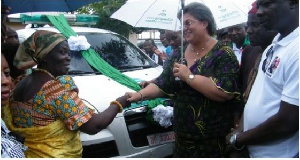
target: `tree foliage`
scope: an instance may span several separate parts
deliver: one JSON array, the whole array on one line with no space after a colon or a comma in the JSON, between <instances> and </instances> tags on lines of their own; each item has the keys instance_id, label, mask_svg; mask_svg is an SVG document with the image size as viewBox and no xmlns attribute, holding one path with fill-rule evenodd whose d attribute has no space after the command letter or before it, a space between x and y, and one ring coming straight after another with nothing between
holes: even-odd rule
<instances>
[{"instance_id":1,"label":"tree foliage","mask_svg":"<svg viewBox=\"0 0 300 160\"><path fill-rule=\"evenodd\" d=\"M143 30L140 28L135 28L122 21L110 18L111 15L116 11L124 4L125 4L126 0L102 0L101 2L93 3L83 7L78 10L78 13L83 14L91 14L98 15L100 19L101 20L97 23L96 27L109 30L115 32L124 36L128 38L129 34L131 31L136 32L140 32Z\"/></svg>"}]
</instances>

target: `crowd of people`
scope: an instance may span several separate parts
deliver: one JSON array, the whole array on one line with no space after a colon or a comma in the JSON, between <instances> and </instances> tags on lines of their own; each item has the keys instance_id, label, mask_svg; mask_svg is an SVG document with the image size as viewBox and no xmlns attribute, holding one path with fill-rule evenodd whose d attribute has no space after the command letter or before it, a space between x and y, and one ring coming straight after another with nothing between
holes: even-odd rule
<instances>
[{"instance_id":1,"label":"crowd of people","mask_svg":"<svg viewBox=\"0 0 300 160\"><path fill-rule=\"evenodd\" d=\"M161 33L160 39L166 50L162 51L158 50L153 40L149 39L144 41L142 47L147 55L157 63L163 66L163 71L157 78L139 83L142 89L137 92L128 92L112 101L106 110L100 113L96 113L82 102L78 94L78 90L72 78L67 75L70 62L70 50L65 37L61 34L45 31L37 31L20 45L15 39L14 32L2 22L1 46L1 107L2 111L1 120L1 157L82 157L82 147L79 135L79 131L94 135L110 124L118 112L122 112L123 108L134 102L162 97L170 98L174 102L173 119L173 127L175 134L174 158L221 158L240 157L299 158L299 1L291 0L278 0L274 1L258 0L253 3L248 15L247 23L235 25L217 31L214 17L208 7L201 3L194 2L184 6L183 11L178 13L178 19L183 18L183 35L179 32L167 30ZM27 75L23 68L15 68L13 62L28 64L28 60L37 64L37 68ZM3 14L7 14L7 10L3 10ZM183 58L180 50L184 51ZM183 39L184 45L180 45Z\"/></svg>"}]
</instances>

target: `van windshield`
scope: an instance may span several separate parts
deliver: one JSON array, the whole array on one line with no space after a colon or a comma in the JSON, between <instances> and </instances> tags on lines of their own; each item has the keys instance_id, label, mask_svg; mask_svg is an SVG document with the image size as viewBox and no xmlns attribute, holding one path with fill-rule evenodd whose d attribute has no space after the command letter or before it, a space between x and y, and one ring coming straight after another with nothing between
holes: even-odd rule
<instances>
[{"instance_id":1,"label":"van windshield","mask_svg":"<svg viewBox=\"0 0 300 160\"><path fill-rule=\"evenodd\" d=\"M130 42L125 38L121 36L109 33L78 33L78 35L84 35L87 39L91 46L91 48L95 50L101 58L105 60L109 64L115 68L123 72L142 69L155 67L158 65L153 61L144 53L140 49ZM84 59L79 51L71 51L71 65L70 69L69 74L94 73L98 72L94 67L90 66L86 60Z\"/></svg>"}]
</instances>

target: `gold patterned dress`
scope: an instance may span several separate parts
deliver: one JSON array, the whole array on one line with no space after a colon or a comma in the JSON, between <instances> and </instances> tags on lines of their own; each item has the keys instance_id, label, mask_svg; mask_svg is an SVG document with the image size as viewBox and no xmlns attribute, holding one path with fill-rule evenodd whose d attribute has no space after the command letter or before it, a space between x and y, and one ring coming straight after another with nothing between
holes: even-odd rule
<instances>
[{"instance_id":1,"label":"gold patterned dress","mask_svg":"<svg viewBox=\"0 0 300 160\"><path fill-rule=\"evenodd\" d=\"M86 106L78 96L78 89L71 77L67 76L62 76L53 80L46 82L33 98L26 102L18 102L13 99L13 92L10 98L10 107L6 107L4 111L4 119L9 129L21 135L25 138L25 145L29 148L25 153L26 158L37 157L82 157L82 146L78 128L89 120L94 113L94 110Z\"/></svg>"}]
</instances>

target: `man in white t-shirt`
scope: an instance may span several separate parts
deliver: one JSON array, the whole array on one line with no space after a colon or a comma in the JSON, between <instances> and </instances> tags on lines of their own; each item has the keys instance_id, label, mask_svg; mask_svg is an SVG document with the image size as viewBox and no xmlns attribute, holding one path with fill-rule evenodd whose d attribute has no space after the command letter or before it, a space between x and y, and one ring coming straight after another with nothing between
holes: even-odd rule
<instances>
[{"instance_id":1,"label":"man in white t-shirt","mask_svg":"<svg viewBox=\"0 0 300 160\"><path fill-rule=\"evenodd\" d=\"M243 24L239 24L232 26L231 26L227 28L228 34L230 36L231 40L231 45L233 50L236 57L239 62L240 66L241 64L241 59L242 53L245 47L250 44L250 42L246 33L246 24L242 23Z\"/></svg>"},{"instance_id":2,"label":"man in white t-shirt","mask_svg":"<svg viewBox=\"0 0 300 160\"><path fill-rule=\"evenodd\" d=\"M253 85L247 102L245 106L244 113L241 125L243 126L242 131L236 130L226 137L228 143L237 149L241 149L245 144L248 148L250 157L267 157L286 158L299 157L299 1L291 0L257 0L258 9L257 14L263 27L270 30L276 30L280 33L274 39L271 45L267 47L262 56L257 76Z\"/></svg>"}]
</instances>

